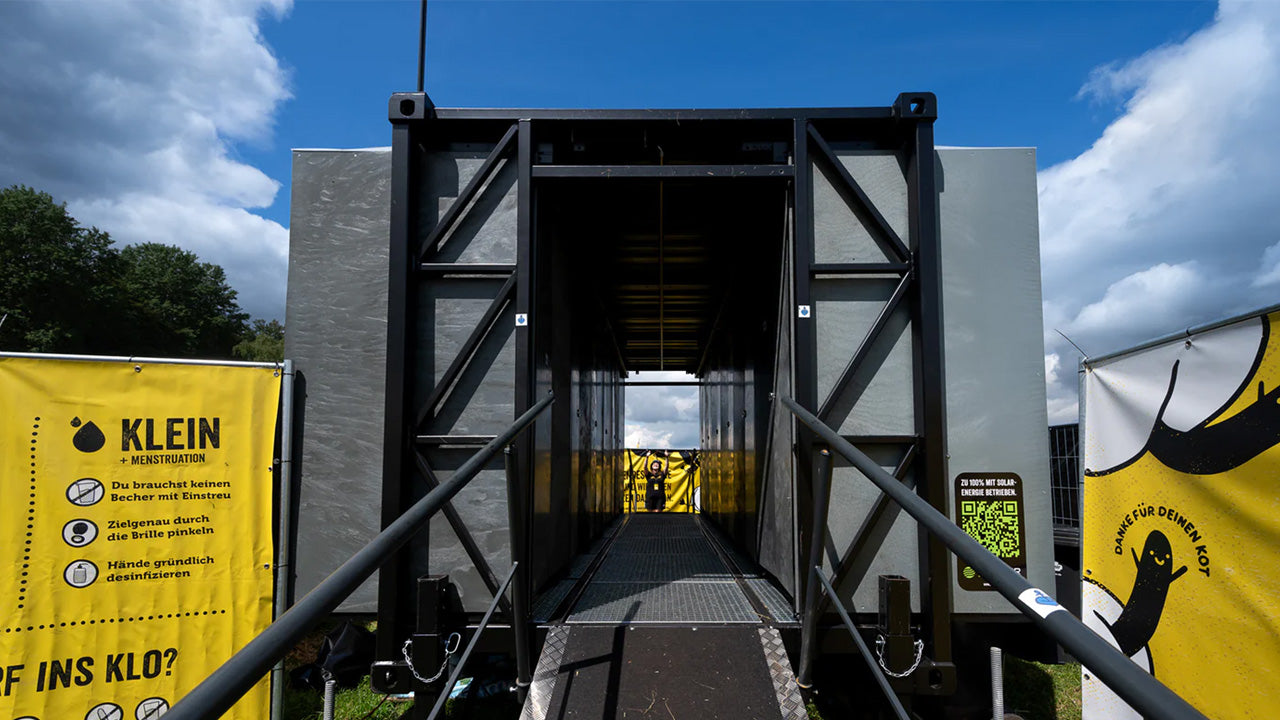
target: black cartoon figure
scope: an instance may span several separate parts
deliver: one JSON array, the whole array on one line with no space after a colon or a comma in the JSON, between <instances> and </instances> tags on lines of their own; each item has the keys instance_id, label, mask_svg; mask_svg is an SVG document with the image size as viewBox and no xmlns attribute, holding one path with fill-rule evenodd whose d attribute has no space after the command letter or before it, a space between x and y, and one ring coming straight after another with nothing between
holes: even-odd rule
<instances>
[{"instance_id":1,"label":"black cartoon figure","mask_svg":"<svg viewBox=\"0 0 1280 720\"><path fill-rule=\"evenodd\" d=\"M646 471L646 509L651 512L660 512L665 509L666 499L666 480L669 474L661 458L654 457Z\"/></svg>"},{"instance_id":2,"label":"black cartoon figure","mask_svg":"<svg viewBox=\"0 0 1280 720\"><path fill-rule=\"evenodd\" d=\"M1230 418L1210 425L1216 415L1185 432L1174 429L1165 424L1163 417L1176 383L1179 363L1175 362L1172 369L1169 387L1148 443L1149 451L1166 466L1184 473L1204 475L1220 473L1239 466L1280 442L1280 386L1267 392L1260 381L1257 388L1257 401Z\"/></svg>"},{"instance_id":3,"label":"black cartoon figure","mask_svg":"<svg viewBox=\"0 0 1280 720\"><path fill-rule=\"evenodd\" d=\"M1165 421L1165 415L1176 386L1180 361L1175 361L1172 367L1167 391L1146 444L1138 453L1123 463L1101 472L1086 472L1091 476L1100 476L1112 473L1131 465L1148 452L1170 469L1187 474L1213 475L1237 468L1280 442L1280 385L1267 391L1261 381L1256 385L1257 401L1225 420L1218 420L1224 411L1248 390L1247 386L1240 388L1226 405L1191 429L1184 431L1170 427Z\"/></svg>"},{"instance_id":4,"label":"black cartoon figure","mask_svg":"<svg viewBox=\"0 0 1280 720\"><path fill-rule=\"evenodd\" d=\"M1167 537L1159 531L1152 530L1147 537L1141 557L1131 548L1136 568L1136 575L1133 589L1121 615L1114 624L1108 624L1104 618L1095 611L1095 615L1109 628L1122 653L1131 657L1147 645L1158 626L1166 600L1169 586L1187 571L1185 564L1174 572L1171 547Z\"/></svg>"}]
</instances>

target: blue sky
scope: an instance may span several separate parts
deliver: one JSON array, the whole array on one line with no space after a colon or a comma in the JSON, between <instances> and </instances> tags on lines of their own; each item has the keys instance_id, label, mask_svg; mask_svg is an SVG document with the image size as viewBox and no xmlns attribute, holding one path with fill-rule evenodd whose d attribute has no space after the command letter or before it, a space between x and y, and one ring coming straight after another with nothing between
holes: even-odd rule
<instances>
[{"instance_id":1,"label":"blue sky","mask_svg":"<svg viewBox=\"0 0 1280 720\"><path fill-rule=\"evenodd\" d=\"M749 107L888 105L903 91L929 90L940 97L939 144L983 146L1036 146L1042 167L1071 158L1089 146L1119 111L1119 106L1076 97L1094 68L1140 55L1157 46L1180 41L1212 20L1216 5L1202 2L978 2L566 2L433 0L429 3L426 90L439 107ZM271 143L240 147L241 157L287 185L291 147L361 147L390 144L385 109L388 94L416 88L418 2L403 0L394 2L297 2L282 20L264 19L262 34L289 74L292 97L280 107ZM262 214L287 225L288 197L283 190Z\"/></svg>"},{"instance_id":2,"label":"blue sky","mask_svg":"<svg viewBox=\"0 0 1280 720\"><path fill-rule=\"evenodd\" d=\"M1268 2L815 2L496 2L432 0L429 21L427 91L440 106L655 107L886 105L901 91L931 90L939 97L938 144L1037 147L1047 404L1051 422L1075 419L1077 354L1056 332L1062 329L1093 356L1280 300L1280 172L1280 3ZM387 96L415 86L418 3L266 0L19 0L0 3L0 187L21 182L51 193L84 223L106 230L121 244L156 240L180 245L225 268L244 308L259 318L283 316L288 247L290 148L388 145ZM687 395L672 394L647 403L652 443L697 444Z\"/></svg>"}]
</instances>

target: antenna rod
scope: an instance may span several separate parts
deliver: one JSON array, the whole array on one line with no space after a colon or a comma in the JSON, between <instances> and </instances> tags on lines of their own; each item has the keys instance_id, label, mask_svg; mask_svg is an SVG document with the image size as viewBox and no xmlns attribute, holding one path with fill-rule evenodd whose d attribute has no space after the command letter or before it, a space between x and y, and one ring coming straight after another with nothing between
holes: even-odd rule
<instances>
[{"instance_id":1,"label":"antenna rod","mask_svg":"<svg viewBox=\"0 0 1280 720\"><path fill-rule=\"evenodd\" d=\"M1087 353L1064 333L1062 331L1055 328L1055 331L1059 334L1071 344L1083 357L1085 361L1088 361L1089 357Z\"/></svg>"},{"instance_id":2,"label":"antenna rod","mask_svg":"<svg viewBox=\"0 0 1280 720\"><path fill-rule=\"evenodd\" d=\"M418 69L417 92L424 92L425 70L425 46L426 32L427 0L421 0L419 44L418 53Z\"/></svg>"}]
</instances>

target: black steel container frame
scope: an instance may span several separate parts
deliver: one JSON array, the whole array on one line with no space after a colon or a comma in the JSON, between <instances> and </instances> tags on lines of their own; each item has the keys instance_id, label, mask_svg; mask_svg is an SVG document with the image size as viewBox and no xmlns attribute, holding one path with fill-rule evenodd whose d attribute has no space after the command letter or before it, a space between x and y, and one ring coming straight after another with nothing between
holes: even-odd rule
<instances>
[{"instance_id":1,"label":"black steel container frame","mask_svg":"<svg viewBox=\"0 0 1280 720\"><path fill-rule=\"evenodd\" d=\"M509 127L484 165L492 167L515 139L519 195L516 266L475 267L480 274L509 274L508 284L485 317L504 307L514 280L516 312L528 312L532 302L534 177L598 177L618 172L634 177L790 177L796 217L796 305L809 304L811 279L817 272L854 274L898 272L902 279L881 318L912 288L917 434L908 438L855 438L851 440L907 443L907 452L893 474L885 471L824 422L816 391L815 333L811 323L796 323L795 398L773 398L775 412L781 406L797 418L796 490L815 518L798 532L805 541L818 546L824 530L833 451L846 459L883 492L872 513L894 501L921 524L921 571L929 580L923 618L935 663L950 654L948 549L966 559L1028 618L1083 660L1131 704L1155 716L1192 719L1204 717L1065 612L1037 613L1023 596L1034 588L951 522L945 507L945 409L943 379L940 258L932 135L936 110L932 94L905 94L890 108L805 110L593 111L434 110L423 93L393 94L390 105L393 133L386 421L382 533L172 708L173 717L212 718L230 708L294 642L380 567L378 651L385 659L404 634L401 619L412 616L413 586L407 582L404 545L502 448L516 442L515 460L506 456L513 563L509 575L499 584L483 558L472 556L495 597L463 655L469 654L510 587L510 625L517 629L518 683L526 687L529 680L527 534L530 435L522 432L553 400L533 398L533 357L527 333L517 334L516 421L497 437L432 437L419 434L419 424L430 409L412 407L414 325L410 300L416 283L441 270L422 262L422 246L415 242L417 168L429 119L498 120ZM901 262L890 268L852 265L819 267L813 262L812 189L807 170L810 145L830 158L832 154L814 123L872 123L906 154L912 248L897 247ZM601 120L782 119L793 122L792 172L781 166L533 166L533 124L538 119L597 119ZM797 562L806 580L796 602L805 606L805 657L814 655L821 603L835 594L842 564L859 548L857 538L829 579L815 562L799 565L799 558L820 556L797 543ZM436 442L485 445L448 480L437 484L416 446ZM884 230L887 226L847 175L840 189ZM441 222L453 223L486 177L483 167ZM872 660L856 625L837 601L835 609L868 664ZM426 497L410 503L407 495L413 473L432 486ZM871 668L899 718L905 714L887 679ZM905 471L916 462L916 488L903 484ZM468 360L464 351L445 374L457 373ZM464 524L445 513L461 538L467 535ZM858 367L861 349L851 360L842 382ZM467 345L486 332L484 320ZM875 326L863 346L874 340Z\"/></svg>"},{"instance_id":2,"label":"black steel container frame","mask_svg":"<svg viewBox=\"0 0 1280 720\"><path fill-rule=\"evenodd\" d=\"M820 403L817 390L816 333L812 320L797 320L793 339L795 399L820 416L854 374L888 318L901 302L908 304L913 328L916 427L913 436L848 438L856 442L891 443L906 446L899 478L913 470L918 494L945 514L945 404L940 255L933 136L937 99L930 93L903 93L891 106L840 108L666 110L525 109L437 109L425 92L393 94L388 104L393 133L382 519L385 527L408 506L416 482L435 483L417 446L422 442L476 444L488 437L419 436L419 425L431 408L413 407L418 327L413 299L420 285L449 272L508 277L508 282L468 344L477 342L509 299L518 313L529 313L534 301L535 201L538 185L566 178L770 178L786 184L793 212L795 304L812 306L811 289L818 275L840 277L897 274L900 284L829 397ZM715 123L728 129L745 124L789 127L790 152L786 163L682 165L634 164L593 165L535 164L535 142L541 128L567 122L614 123ZM426 250L446 235L501 161L514 162L517 176L517 248L515 265L455 265L426 263ZM829 174L848 206L870 218L871 230L895 262L824 264L815 262L811 161ZM926 682L915 683L920 692L945 692L954 686L951 644L951 598L946 549L926 533L920 533L921 630L927 641ZM451 138L496 143L492 152L425 240L419 237L418 196L424 155L431 143ZM900 240L836 157L830 142L894 150L904 161L908 192L909 237ZM413 577L409 577L407 549L380 572L378 595L378 655L393 660L413 618ZM811 433L798 432L794 466L796 499L796 610L812 596L818 615L829 609L829 600L801 569L809 553L812 460L818 448ZM516 334L515 415L533 405L534 353L531 325ZM511 590L527 614L531 602L529 539L513 538L512 559L519 568ZM499 584L460 519L446 507L446 516L491 591ZM516 489L532 484L532 433L517 441ZM878 549L856 539L835 565L837 584L857 558ZM512 511L526 535L531 524L528 494L520 491ZM438 385L442 388L466 366L465 349ZM870 511L873 520L885 516L884 502ZM528 614L510 625L527 628ZM518 681L529 682L523 667ZM440 398L433 389L429 403Z\"/></svg>"}]
</instances>

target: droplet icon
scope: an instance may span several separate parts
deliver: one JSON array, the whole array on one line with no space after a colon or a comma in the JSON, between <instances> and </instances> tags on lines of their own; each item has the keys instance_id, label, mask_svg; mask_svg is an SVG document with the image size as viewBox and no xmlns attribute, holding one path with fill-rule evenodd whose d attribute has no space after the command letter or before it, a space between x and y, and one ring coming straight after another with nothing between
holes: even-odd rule
<instances>
[{"instance_id":1,"label":"droplet icon","mask_svg":"<svg viewBox=\"0 0 1280 720\"><path fill-rule=\"evenodd\" d=\"M105 443L105 437L101 430L91 421L83 424L73 437L73 444L76 449L85 453L92 453L97 451L103 447Z\"/></svg>"}]
</instances>

